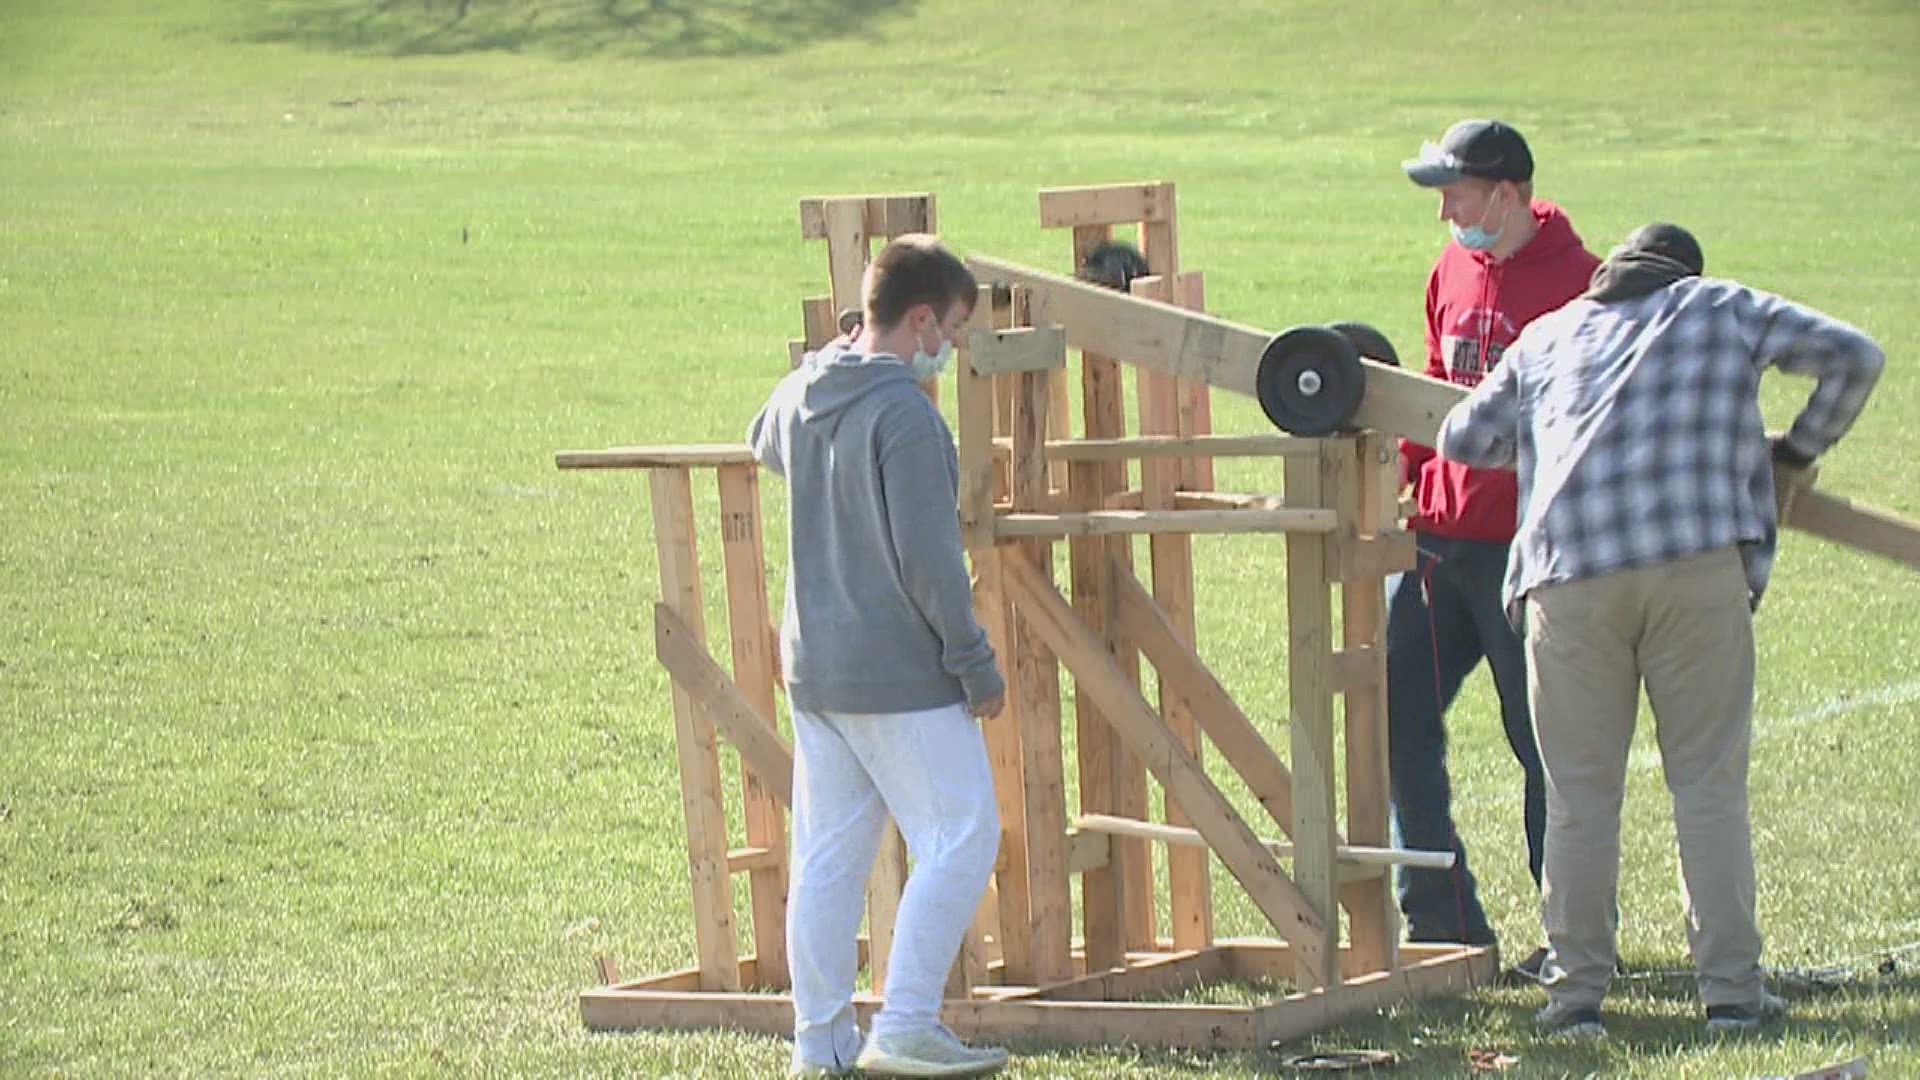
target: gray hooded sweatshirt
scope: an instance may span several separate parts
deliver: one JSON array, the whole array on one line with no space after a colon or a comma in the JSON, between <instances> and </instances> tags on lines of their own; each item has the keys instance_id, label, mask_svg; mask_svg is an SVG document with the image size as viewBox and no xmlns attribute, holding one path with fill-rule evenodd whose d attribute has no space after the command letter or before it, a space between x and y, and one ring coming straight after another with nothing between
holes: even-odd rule
<instances>
[{"instance_id":1,"label":"gray hooded sweatshirt","mask_svg":"<svg viewBox=\"0 0 1920 1080\"><path fill-rule=\"evenodd\" d=\"M903 364L893 356L856 354L843 338L810 355L781 382L749 427L748 440L758 461L787 480L789 569L780 648L789 698L800 709L863 714L910 711L989 700L1005 691L986 634L974 619L970 584L957 524L957 459L949 428Z\"/></svg>"}]
</instances>

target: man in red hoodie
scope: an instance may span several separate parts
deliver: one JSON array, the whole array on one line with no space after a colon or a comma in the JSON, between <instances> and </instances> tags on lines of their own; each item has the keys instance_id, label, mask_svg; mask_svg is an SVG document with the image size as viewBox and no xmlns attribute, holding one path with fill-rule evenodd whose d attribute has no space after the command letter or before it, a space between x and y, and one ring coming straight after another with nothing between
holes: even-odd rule
<instances>
[{"instance_id":1,"label":"man in red hoodie","mask_svg":"<svg viewBox=\"0 0 1920 1080\"><path fill-rule=\"evenodd\" d=\"M1498 691L1506 737L1525 774L1524 819L1530 868L1537 887L1542 871L1546 784L1530 720L1523 642L1503 612L1501 592L1516 522L1517 480L1510 470L1472 468L1439 456L1431 447L1401 441L1403 479L1413 487L1419 509L1411 522L1419 548L1418 567L1389 582L1387 642L1391 788L1396 836L1405 847L1454 851L1456 864L1451 871L1401 870L1396 887L1411 941L1495 942L1453 821L1443 716L1467 675L1486 658ZM1523 136L1499 120L1465 120L1402 165L1412 182L1440 193L1439 215L1453 234L1430 273L1426 295L1427 374L1470 388L1481 382L1527 323L1582 294L1599 260L1584 247L1560 207L1532 196L1533 159ZM1516 967L1531 976L1539 965L1531 956Z\"/></svg>"}]
</instances>

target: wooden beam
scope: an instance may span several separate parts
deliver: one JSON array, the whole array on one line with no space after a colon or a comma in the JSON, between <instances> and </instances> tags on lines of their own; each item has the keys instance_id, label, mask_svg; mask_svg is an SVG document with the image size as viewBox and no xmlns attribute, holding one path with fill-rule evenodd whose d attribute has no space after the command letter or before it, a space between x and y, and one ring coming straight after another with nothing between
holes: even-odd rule
<instances>
[{"instance_id":1,"label":"wooden beam","mask_svg":"<svg viewBox=\"0 0 1920 1080\"><path fill-rule=\"evenodd\" d=\"M1334 962L1326 947L1326 925L1233 807L1126 678L1102 641L1085 627L1051 584L1032 566L1009 561L1007 582L1025 622L1068 664L1078 685L1086 686L1100 704L1105 717L1134 748L1171 797L1178 800L1227 869L1238 879L1257 908L1301 952L1306 970L1320 973Z\"/></svg>"},{"instance_id":2,"label":"wooden beam","mask_svg":"<svg viewBox=\"0 0 1920 1080\"><path fill-rule=\"evenodd\" d=\"M686 828L689 877L702 990L738 990L740 986L733 920L733 895L726 860L729 844L713 718L693 686L675 677L671 692L682 809ZM662 624L680 633L667 636L697 647L704 654L704 628L690 474L683 468L657 470L650 474L651 503L663 600L655 607L657 644Z\"/></svg>"},{"instance_id":3,"label":"wooden beam","mask_svg":"<svg viewBox=\"0 0 1920 1080\"><path fill-rule=\"evenodd\" d=\"M1332 511L1316 508L1286 508L1267 510L1096 510L1051 514L1039 513L1002 513L994 524L995 535L1001 539L1146 534L1326 533L1332 531L1338 521Z\"/></svg>"},{"instance_id":4,"label":"wooden beam","mask_svg":"<svg viewBox=\"0 0 1920 1080\"><path fill-rule=\"evenodd\" d=\"M1176 458L1206 459L1228 457L1261 457L1314 456L1316 440L1268 432L1242 435L1153 435L1100 439L1091 438L1050 440L1047 445L1048 457L1064 461L1120 461L1137 459ZM1010 452L1010 444L1002 438L995 443L996 454Z\"/></svg>"},{"instance_id":5,"label":"wooden beam","mask_svg":"<svg viewBox=\"0 0 1920 1080\"><path fill-rule=\"evenodd\" d=\"M769 793L790 807L792 796L793 751L767 717L744 696L703 645L692 626L664 603L655 605L655 643L658 660L724 734Z\"/></svg>"},{"instance_id":6,"label":"wooden beam","mask_svg":"<svg viewBox=\"0 0 1920 1080\"><path fill-rule=\"evenodd\" d=\"M1398 486L1398 469L1392 441L1369 432L1353 442L1334 446L1346 466L1331 471L1334 501L1350 527L1340 533L1341 564L1342 648L1335 653L1333 667L1335 690L1344 696L1347 835L1351 844L1387 844L1390 838L1385 638L1385 573L1396 561L1366 565L1354 555L1359 544L1379 544L1392 522L1382 512ZM1350 953L1362 970L1387 970L1398 966L1399 912L1385 876L1344 885L1340 896L1348 913ZM1413 566L1412 534L1406 535L1405 567Z\"/></svg>"},{"instance_id":7,"label":"wooden beam","mask_svg":"<svg viewBox=\"0 0 1920 1080\"><path fill-rule=\"evenodd\" d=\"M1290 1041L1324 1029L1351 1017L1372 1013L1393 1003L1449 993L1462 993L1490 984L1497 974L1494 951L1489 948L1463 948L1451 953L1388 971L1361 976L1336 988L1293 995L1256 1010L1255 1026L1263 1043Z\"/></svg>"},{"instance_id":8,"label":"wooden beam","mask_svg":"<svg viewBox=\"0 0 1920 1080\"><path fill-rule=\"evenodd\" d=\"M758 467L750 465L728 465L718 468L717 479L733 679L732 684L770 730L778 733L774 695L778 643L771 634ZM768 785L781 782L791 791L791 765L784 781L762 779L758 769L743 757L741 771L744 827L748 844L776 854L774 863L754 867L748 879L755 951L766 988L778 989L791 986L786 954L787 840L782 804L792 801L775 796Z\"/></svg>"},{"instance_id":9,"label":"wooden beam","mask_svg":"<svg viewBox=\"0 0 1920 1080\"><path fill-rule=\"evenodd\" d=\"M806 351L817 350L839 336L838 314L831 296L818 296L802 299L803 331Z\"/></svg>"},{"instance_id":10,"label":"wooden beam","mask_svg":"<svg viewBox=\"0 0 1920 1080\"><path fill-rule=\"evenodd\" d=\"M786 855L782 849L756 846L731 849L727 857L728 870L730 874L751 873L769 870L784 870Z\"/></svg>"},{"instance_id":11,"label":"wooden beam","mask_svg":"<svg viewBox=\"0 0 1920 1080\"><path fill-rule=\"evenodd\" d=\"M1255 494L1208 491L1179 491L1174 494L1174 508L1186 510L1208 509L1213 510L1268 510L1285 508L1284 497L1276 494Z\"/></svg>"},{"instance_id":12,"label":"wooden beam","mask_svg":"<svg viewBox=\"0 0 1920 1080\"><path fill-rule=\"evenodd\" d=\"M1131 184L1048 188L1038 192L1041 228L1060 228L1170 221L1174 212L1174 184L1162 181Z\"/></svg>"},{"instance_id":13,"label":"wooden beam","mask_svg":"<svg viewBox=\"0 0 1920 1080\"><path fill-rule=\"evenodd\" d=\"M933 194L924 192L892 194L810 197L800 200L799 208L803 239L824 239L828 237L827 206L833 202L855 204L860 208L862 225L868 234L891 238L910 232L937 233Z\"/></svg>"},{"instance_id":14,"label":"wooden beam","mask_svg":"<svg viewBox=\"0 0 1920 1080\"><path fill-rule=\"evenodd\" d=\"M1012 647L1007 670L1020 730L1028 869L1031 965L1033 982L1052 983L1072 977L1072 903L1065 847L1065 778L1061 728L1059 679L1057 659L1022 616L1012 620ZM1023 372L999 381L1011 385L1010 420L1013 454L1009 472L1012 503L1019 510L1048 498L1045 451L1050 413L1052 372ZM1052 581L1052 549L1045 542L1029 541L1001 554L997 586L1006 601L1015 599L1005 580L1010 568L1026 567Z\"/></svg>"},{"instance_id":15,"label":"wooden beam","mask_svg":"<svg viewBox=\"0 0 1920 1080\"><path fill-rule=\"evenodd\" d=\"M1180 435L1188 437L1209 435L1212 431L1211 391L1206 383L1195 380L1179 380L1180 396L1177 431ZM1205 313L1204 276L1198 271L1176 273L1174 277L1173 304L1188 310ZM1208 457L1186 461L1181 487L1202 491L1214 489L1214 461Z\"/></svg>"},{"instance_id":16,"label":"wooden beam","mask_svg":"<svg viewBox=\"0 0 1920 1080\"><path fill-rule=\"evenodd\" d=\"M1796 493L1789 510L1786 526L1820 538L1901 563L1912 569L1920 570L1920 523L1889 511L1858 503L1845 497L1812 489Z\"/></svg>"},{"instance_id":17,"label":"wooden beam","mask_svg":"<svg viewBox=\"0 0 1920 1080\"><path fill-rule=\"evenodd\" d=\"M977 368L973 334L991 325L992 311L989 289L981 288L968 326L976 329L962 338L964 344L956 372L959 479L958 509L963 542L973 553L977 567L983 551L992 547L994 526L993 509L995 474L993 457L994 379Z\"/></svg>"},{"instance_id":18,"label":"wooden beam","mask_svg":"<svg viewBox=\"0 0 1920 1080\"><path fill-rule=\"evenodd\" d=\"M871 232L866 228L864 204L849 199L833 199L826 202L824 209L825 237L827 244L833 310L863 307L862 286L865 269L871 258Z\"/></svg>"},{"instance_id":19,"label":"wooden beam","mask_svg":"<svg viewBox=\"0 0 1920 1080\"><path fill-rule=\"evenodd\" d=\"M1124 818L1108 815L1086 814L1074 819L1074 827L1082 832L1131 837L1166 844L1173 847L1205 847L1208 841L1194 828ZM1338 860L1359 867L1386 868L1401 865L1425 869L1450 869L1455 861L1452 851L1426 851L1370 845L1342 845L1335 847ZM1278 858L1293 858L1298 851L1292 842L1277 839L1261 838L1260 843Z\"/></svg>"},{"instance_id":20,"label":"wooden beam","mask_svg":"<svg viewBox=\"0 0 1920 1080\"><path fill-rule=\"evenodd\" d=\"M1014 613L1001 582L1003 559L1026 557L1021 551L995 547L990 541L984 546L972 547L976 617L987 633L1008 688L1002 712L981 722L993 773L1002 834L993 890L997 905L998 936L1007 982L1034 983L1032 907L1021 723L1022 697L1016 675Z\"/></svg>"},{"instance_id":21,"label":"wooden beam","mask_svg":"<svg viewBox=\"0 0 1920 1080\"><path fill-rule=\"evenodd\" d=\"M1255 378L1262 353L1273 336L1259 329L1121 293L1067 277L984 256L972 256L968 261L981 281L1017 284L1029 289L1035 322L1062 324L1071 346L1109 355L1248 396L1256 396ZM1365 360L1367 389L1354 423L1431 445L1448 408L1463 395L1460 388L1412 371Z\"/></svg>"},{"instance_id":22,"label":"wooden beam","mask_svg":"<svg viewBox=\"0 0 1920 1080\"><path fill-rule=\"evenodd\" d=\"M1200 725L1227 763L1237 772L1271 819L1290 836L1293 823L1291 775L1267 740L1181 636L1145 589L1130 575L1115 575L1116 612L1123 630L1154 667L1163 688L1169 688L1187 701Z\"/></svg>"},{"instance_id":23,"label":"wooden beam","mask_svg":"<svg viewBox=\"0 0 1920 1080\"><path fill-rule=\"evenodd\" d=\"M999 329L974 329L967 338L974 370L986 375L998 375L1026 371L1065 368L1067 363L1064 333L1056 326Z\"/></svg>"},{"instance_id":24,"label":"wooden beam","mask_svg":"<svg viewBox=\"0 0 1920 1080\"><path fill-rule=\"evenodd\" d=\"M1337 836L1331 676L1332 624L1326 564L1326 536L1296 533L1287 537L1287 651L1290 716L1289 730L1294 802L1293 840L1298 846L1292 872L1300 890L1320 919L1314 953L1323 961L1331 957L1338 941L1338 869L1335 858ZM1285 467L1286 499L1299 505L1322 505L1322 462L1290 458ZM1302 973L1317 986L1337 984L1338 973L1331 964L1308 965L1303 949ZM1332 444L1323 444L1323 456Z\"/></svg>"},{"instance_id":25,"label":"wooden beam","mask_svg":"<svg viewBox=\"0 0 1920 1080\"><path fill-rule=\"evenodd\" d=\"M1173 942L1180 949L1200 949L1211 943L1213 931L1209 865L1205 848L1175 847L1167 851L1170 916ZM1190 646L1195 640L1194 592L1191 537L1183 534L1160 534L1149 539L1154 598L1176 632ZM1139 398L1140 434L1177 436L1182 388L1178 380L1163 373L1141 371L1136 381ZM1143 460L1140 470L1144 507L1151 510L1173 510L1184 471L1180 460ZM1204 751L1190 704L1176 693L1161 689L1158 704L1163 721L1198 762ZM1161 237L1148 246L1149 265L1158 257L1172 270L1172 221L1142 228L1143 234ZM1162 277L1134 279L1130 287L1135 294L1171 299L1171 279ZM1176 799L1165 798L1165 816L1169 825L1186 826L1191 822Z\"/></svg>"},{"instance_id":26,"label":"wooden beam","mask_svg":"<svg viewBox=\"0 0 1920 1080\"><path fill-rule=\"evenodd\" d=\"M592 450L558 451L555 456L558 469L678 469L700 467L715 467L732 464L753 464L755 460L749 447L739 443L731 444L639 446Z\"/></svg>"},{"instance_id":27,"label":"wooden beam","mask_svg":"<svg viewBox=\"0 0 1920 1080\"><path fill-rule=\"evenodd\" d=\"M1001 1000L1092 1001L1119 1001L1149 995L1168 995L1221 981L1226 977L1226 962L1218 950L1206 948L1156 955L1097 972L1064 983L1034 988L1031 992Z\"/></svg>"}]
</instances>

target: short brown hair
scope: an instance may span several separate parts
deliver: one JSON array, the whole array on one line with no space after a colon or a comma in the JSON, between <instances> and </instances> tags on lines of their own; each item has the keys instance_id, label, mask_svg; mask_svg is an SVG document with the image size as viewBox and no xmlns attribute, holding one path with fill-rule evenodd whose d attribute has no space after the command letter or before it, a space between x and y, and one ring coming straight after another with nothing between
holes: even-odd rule
<instances>
[{"instance_id":1,"label":"short brown hair","mask_svg":"<svg viewBox=\"0 0 1920 1080\"><path fill-rule=\"evenodd\" d=\"M909 233L891 240L867 268L863 288L863 304L869 326L881 328L896 326L911 308L923 303L933 306L937 318L944 318L955 301L962 301L970 312L977 298L977 281L964 263L930 234Z\"/></svg>"}]
</instances>

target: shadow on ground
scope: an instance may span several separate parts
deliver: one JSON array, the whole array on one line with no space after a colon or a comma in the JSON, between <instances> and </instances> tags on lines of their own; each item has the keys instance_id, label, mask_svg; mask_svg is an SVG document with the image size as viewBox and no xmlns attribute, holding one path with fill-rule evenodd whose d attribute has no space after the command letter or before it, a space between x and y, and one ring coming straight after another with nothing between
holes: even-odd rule
<instances>
[{"instance_id":1,"label":"shadow on ground","mask_svg":"<svg viewBox=\"0 0 1920 1080\"><path fill-rule=\"evenodd\" d=\"M440 56L489 51L543 54L569 59L602 56L659 59L772 55L817 41L868 32L874 19L909 10L912 0L270 0L241 35L247 41L378 56Z\"/></svg>"}]
</instances>

